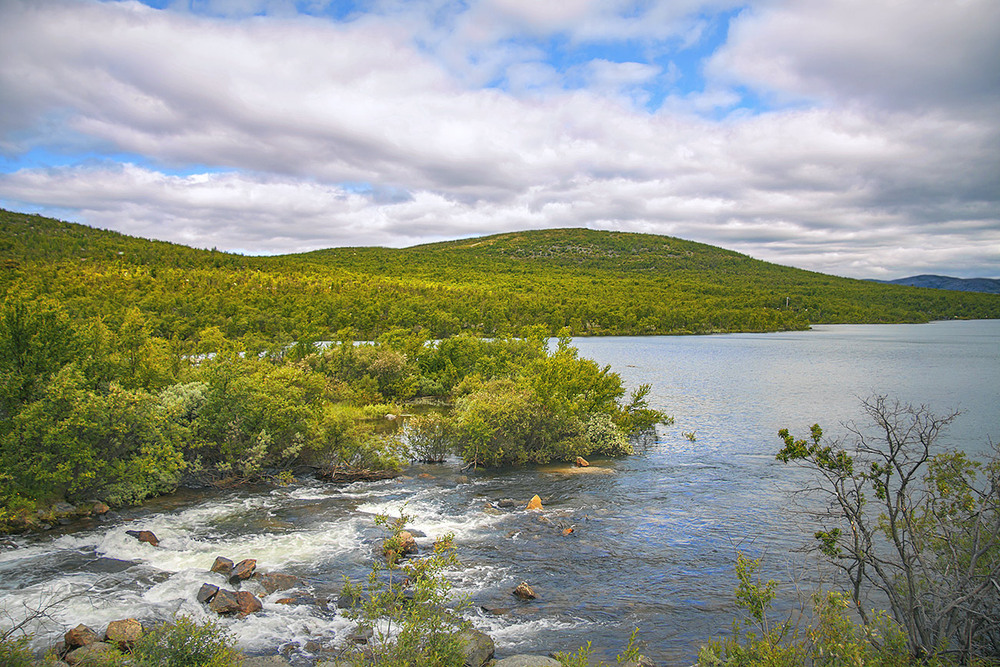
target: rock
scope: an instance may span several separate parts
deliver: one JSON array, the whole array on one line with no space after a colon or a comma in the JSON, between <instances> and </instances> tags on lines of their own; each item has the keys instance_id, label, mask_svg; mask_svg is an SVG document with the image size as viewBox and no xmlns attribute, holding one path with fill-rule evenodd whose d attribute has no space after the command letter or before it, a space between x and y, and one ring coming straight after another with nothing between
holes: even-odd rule
<instances>
[{"instance_id":1,"label":"rock","mask_svg":"<svg viewBox=\"0 0 1000 667\"><path fill-rule=\"evenodd\" d=\"M464 658L464 667L482 667L493 657L495 650L494 640L488 635L473 628L468 628L459 633L458 639Z\"/></svg>"},{"instance_id":2,"label":"rock","mask_svg":"<svg viewBox=\"0 0 1000 667\"><path fill-rule=\"evenodd\" d=\"M52 506L52 511L58 514L70 514L76 512L75 506L66 502L58 502Z\"/></svg>"},{"instance_id":3,"label":"rock","mask_svg":"<svg viewBox=\"0 0 1000 667\"><path fill-rule=\"evenodd\" d=\"M7 539L0 539L0 550L13 550L19 548L17 544L11 540Z\"/></svg>"},{"instance_id":4,"label":"rock","mask_svg":"<svg viewBox=\"0 0 1000 667\"><path fill-rule=\"evenodd\" d=\"M159 541L153 532L146 530L137 531L129 530L125 533L141 542L147 543L155 547L159 545Z\"/></svg>"},{"instance_id":5,"label":"rock","mask_svg":"<svg viewBox=\"0 0 1000 667\"><path fill-rule=\"evenodd\" d=\"M220 589L209 604L209 608L213 611L221 615L236 613L240 610L240 606L236 596L236 592L223 589Z\"/></svg>"},{"instance_id":6,"label":"rock","mask_svg":"<svg viewBox=\"0 0 1000 667\"><path fill-rule=\"evenodd\" d=\"M142 637L144 632L142 624L137 620L133 618L113 621L108 625L105 635L105 641L122 649L130 649Z\"/></svg>"},{"instance_id":7,"label":"rock","mask_svg":"<svg viewBox=\"0 0 1000 667\"><path fill-rule=\"evenodd\" d=\"M236 585L241 581L248 579L253 576L256 569L256 559L245 559L242 560L234 566L229 580L231 584Z\"/></svg>"},{"instance_id":8,"label":"rock","mask_svg":"<svg viewBox=\"0 0 1000 667\"><path fill-rule=\"evenodd\" d=\"M233 561L227 558L218 555L209 571L222 574L225 576L229 576L232 572L234 565Z\"/></svg>"},{"instance_id":9,"label":"rock","mask_svg":"<svg viewBox=\"0 0 1000 667\"><path fill-rule=\"evenodd\" d=\"M390 554L395 554L395 558L411 554L416 553L418 550L414 535L410 532L405 530L400 532L395 537L388 539L383 542L383 553L386 558L389 558Z\"/></svg>"},{"instance_id":10,"label":"rock","mask_svg":"<svg viewBox=\"0 0 1000 667\"><path fill-rule=\"evenodd\" d=\"M219 587L212 584L206 583L202 585L197 594L197 599L199 603L210 603L219 591Z\"/></svg>"},{"instance_id":11,"label":"rock","mask_svg":"<svg viewBox=\"0 0 1000 667\"><path fill-rule=\"evenodd\" d=\"M94 501L90 509L91 513L98 515L102 515L106 514L110 511L110 507L106 504L102 502L98 501Z\"/></svg>"},{"instance_id":12,"label":"rock","mask_svg":"<svg viewBox=\"0 0 1000 667\"><path fill-rule=\"evenodd\" d=\"M641 656L634 660L631 660L621 663L620 667L657 667L657 664L650 659L644 656Z\"/></svg>"},{"instance_id":13,"label":"rock","mask_svg":"<svg viewBox=\"0 0 1000 667\"><path fill-rule=\"evenodd\" d=\"M92 629L85 625L80 624L66 633L64 637L65 646L69 650L89 645L100 641L100 636Z\"/></svg>"},{"instance_id":14,"label":"rock","mask_svg":"<svg viewBox=\"0 0 1000 667\"><path fill-rule=\"evenodd\" d=\"M87 664L93 661L99 663L101 655L113 653L117 653L116 648L110 644L102 642L95 642L76 649L67 654L63 660L72 667L79 664Z\"/></svg>"},{"instance_id":15,"label":"rock","mask_svg":"<svg viewBox=\"0 0 1000 667\"><path fill-rule=\"evenodd\" d=\"M260 576L260 583L268 595L280 590L287 590L293 588L299 584L301 580L297 577L291 575L279 573L268 573Z\"/></svg>"},{"instance_id":16,"label":"rock","mask_svg":"<svg viewBox=\"0 0 1000 667\"><path fill-rule=\"evenodd\" d=\"M523 600L532 600L537 598L537 595L533 589L525 582L521 582L512 592L513 595Z\"/></svg>"},{"instance_id":17,"label":"rock","mask_svg":"<svg viewBox=\"0 0 1000 667\"><path fill-rule=\"evenodd\" d=\"M562 534L563 536L567 536L573 533L574 532L574 528L572 527L568 527L562 530Z\"/></svg>"},{"instance_id":18,"label":"rock","mask_svg":"<svg viewBox=\"0 0 1000 667\"><path fill-rule=\"evenodd\" d=\"M506 498L500 500L496 502L497 507L510 509L516 507L518 504L516 500L510 498Z\"/></svg>"},{"instance_id":19,"label":"rock","mask_svg":"<svg viewBox=\"0 0 1000 667\"><path fill-rule=\"evenodd\" d=\"M235 594L238 606L238 611L241 616L245 616L262 610L262 604L259 598L247 591L239 591Z\"/></svg>"},{"instance_id":20,"label":"rock","mask_svg":"<svg viewBox=\"0 0 1000 667\"><path fill-rule=\"evenodd\" d=\"M578 456L579 457L576 457L575 463L577 467L587 467L590 465L589 462L582 457Z\"/></svg>"},{"instance_id":21,"label":"rock","mask_svg":"<svg viewBox=\"0 0 1000 667\"><path fill-rule=\"evenodd\" d=\"M550 657L546 656L520 654L505 658L494 663L493 667L561 667L562 663Z\"/></svg>"},{"instance_id":22,"label":"rock","mask_svg":"<svg viewBox=\"0 0 1000 667\"><path fill-rule=\"evenodd\" d=\"M541 510L543 509L540 497L538 495L534 495L526 506L526 510Z\"/></svg>"}]
</instances>

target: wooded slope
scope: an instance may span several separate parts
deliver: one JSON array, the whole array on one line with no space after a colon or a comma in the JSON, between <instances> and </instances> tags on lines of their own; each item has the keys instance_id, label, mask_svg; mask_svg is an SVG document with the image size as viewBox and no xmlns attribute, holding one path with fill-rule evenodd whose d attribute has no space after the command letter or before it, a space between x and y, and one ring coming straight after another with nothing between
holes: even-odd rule
<instances>
[{"instance_id":1,"label":"wooded slope","mask_svg":"<svg viewBox=\"0 0 1000 667\"><path fill-rule=\"evenodd\" d=\"M76 317L104 316L112 325L119 324L127 307L138 306L155 336L191 342L215 335L264 343L356 337L371 340L393 328L419 328L428 336L441 338L464 330L488 336L519 332L524 326L541 325L554 333L567 326L574 335L634 335L802 329L814 323L921 322L940 318L1000 318L1000 296L911 288L836 277L771 264L719 248L663 236L570 229L521 232L400 249L342 248L275 257L249 257L136 238L42 217L0 210L0 295L27 298L48 294Z\"/></svg>"}]
</instances>

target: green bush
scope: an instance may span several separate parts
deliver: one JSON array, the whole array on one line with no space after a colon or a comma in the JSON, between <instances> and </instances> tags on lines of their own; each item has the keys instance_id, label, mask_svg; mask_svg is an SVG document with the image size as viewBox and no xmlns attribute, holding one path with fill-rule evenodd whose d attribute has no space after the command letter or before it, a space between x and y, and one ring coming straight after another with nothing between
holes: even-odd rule
<instances>
[{"instance_id":1,"label":"green bush","mask_svg":"<svg viewBox=\"0 0 1000 667\"><path fill-rule=\"evenodd\" d=\"M376 557L365 588L348 583L345 589L353 599L361 601L349 613L361 628L372 630L372 638L365 647L358 647L340 659L352 665L376 664L382 667L411 667L415 665L433 665L437 667L461 667L465 659L459 633L469 625L459 617L461 610L468 605L467 599L452 599L450 586L442 572L457 565L451 534L436 540L432 554L401 559L397 550L387 549L385 561ZM391 519L381 514L375 521L389 530L386 545L398 543L408 517L404 513L399 519Z\"/></svg>"}]
</instances>

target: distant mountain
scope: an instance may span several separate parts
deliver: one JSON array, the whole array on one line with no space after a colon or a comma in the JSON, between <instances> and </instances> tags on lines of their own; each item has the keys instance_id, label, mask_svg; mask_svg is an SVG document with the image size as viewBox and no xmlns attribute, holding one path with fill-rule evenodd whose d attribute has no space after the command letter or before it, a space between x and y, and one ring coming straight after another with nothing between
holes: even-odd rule
<instances>
[{"instance_id":1,"label":"distant mountain","mask_svg":"<svg viewBox=\"0 0 1000 667\"><path fill-rule=\"evenodd\" d=\"M978 292L994 294L1000 294L1000 279L977 278L965 279L946 276L925 274L888 281L877 281L890 284L969 292Z\"/></svg>"}]
</instances>

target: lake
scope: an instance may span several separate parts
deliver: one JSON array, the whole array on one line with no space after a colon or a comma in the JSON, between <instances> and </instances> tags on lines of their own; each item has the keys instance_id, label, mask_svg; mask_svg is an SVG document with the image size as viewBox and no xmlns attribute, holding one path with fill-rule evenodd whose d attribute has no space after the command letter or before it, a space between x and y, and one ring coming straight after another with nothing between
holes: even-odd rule
<instances>
[{"instance_id":1,"label":"lake","mask_svg":"<svg viewBox=\"0 0 1000 667\"><path fill-rule=\"evenodd\" d=\"M299 575L307 592L317 598L336 597L344 577L364 578L381 532L371 521L376 512L407 513L425 548L440 534L454 532L462 567L448 574L458 593L470 597L469 619L496 640L498 655L575 649L591 640L597 655L612 659L637 627L647 655L665 664L691 664L702 642L728 632L736 610L732 597L736 550L764 559L763 576L784 581L777 610L783 614L797 605L794 589L836 585L827 570L796 549L808 542L812 527L789 495L805 481L802 472L774 461L782 426L803 437L818 422L830 438L846 434L842 424L861 417L858 400L879 392L938 412L963 411L943 441L974 453L984 451L988 437L1000 438L1000 321L966 321L913 325L817 326L810 332L694 337L594 338L575 340L581 355L612 366L630 387L651 383L650 404L676 417L634 456L579 469L557 465L518 470L460 472L459 462L411 467L402 479L334 486L311 482L279 489L179 493L121 513L118 520L14 539L19 548L0 552L0 606L16 617L25 604L36 607L68 595L36 629L39 647L51 645L67 628L82 622L98 629L118 618L165 619L178 612L203 620L210 615L194 598L202 582L220 583L208 570L216 556L257 559L259 569ZM265 598L263 614L224 621L248 653L267 654L280 650L297 664L312 665L345 637L352 624L340 614L314 605L284 606L275 594ZM137 542L124 530L151 529L162 541L158 549ZM523 580L540 594L537 601L519 602L510 593ZM519 510L537 492L546 507L541 513ZM515 499L518 508L495 509L502 499Z\"/></svg>"}]
</instances>

